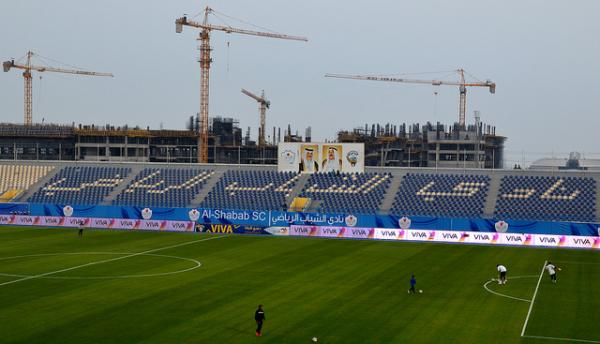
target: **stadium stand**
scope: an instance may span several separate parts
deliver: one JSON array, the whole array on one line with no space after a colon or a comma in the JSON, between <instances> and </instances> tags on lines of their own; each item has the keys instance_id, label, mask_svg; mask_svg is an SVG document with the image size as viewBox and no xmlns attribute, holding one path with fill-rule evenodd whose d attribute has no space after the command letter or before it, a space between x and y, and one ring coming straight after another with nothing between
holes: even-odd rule
<instances>
[{"instance_id":1,"label":"stadium stand","mask_svg":"<svg viewBox=\"0 0 600 344\"><path fill-rule=\"evenodd\" d=\"M67 166L62 169L43 186L30 197L28 201L34 203L45 203L95 205L100 204L104 198L108 196L112 189L121 183L131 170L130 168L120 167L104 167L82 166Z\"/></svg>"},{"instance_id":2,"label":"stadium stand","mask_svg":"<svg viewBox=\"0 0 600 344\"><path fill-rule=\"evenodd\" d=\"M0 202L8 202L30 187L47 174L54 169L54 166L46 165L37 166L35 165L0 165Z\"/></svg>"},{"instance_id":3,"label":"stadium stand","mask_svg":"<svg viewBox=\"0 0 600 344\"><path fill-rule=\"evenodd\" d=\"M391 214L402 215L415 215L461 217L482 217L490 181L490 177L483 175L430 174L407 173L404 177L391 209Z\"/></svg>"},{"instance_id":4,"label":"stadium stand","mask_svg":"<svg viewBox=\"0 0 600 344\"><path fill-rule=\"evenodd\" d=\"M200 192L207 181L214 173L213 171L196 169L156 168L146 168L134 178L122 193L120 193L112 203L116 205L132 205L148 207L185 207L189 205L196 195Z\"/></svg>"},{"instance_id":5,"label":"stadium stand","mask_svg":"<svg viewBox=\"0 0 600 344\"><path fill-rule=\"evenodd\" d=\"M360 214L373 214L377 213L392 178L392 174L386 173L343 173L339 174L331 173L321 173L319 174L312 174L307 183L307 185L301 193L301 197L309 198L313 201L318 200L322 202L317 209L318 211L329 212L348 212Z\"/></svg>"},{"instance_id":6,"label":"stadium stand","mask_svg":"<svg viewBox=\"0 0 600 344\"><path fill-rule=\"evenodd\" d=\"M179 165L155 163L147 164L109 163L40 162L0 161L0 202L22 202L81 205L128 205L144 207L195 207L229 209L278 210L363 214L391 214L399 216L459 217L520 220L595 222L600 218L600 210L596 206L600 188L600 173L587 171L552 171L502 170L492 171L482 170L424 169L368 168L366 173L348 174L327 173L303 175L293 172L277 172L274 166Z\"/></svg>"},{"instance_id":7,"label":"stadium stand","mask_svg":"<svg viewBox=\"0 0 600 344\"><path fill-rule=\"evenodd\" d=\"M496 204L495 217L506 219L526 219L572 221L594 221L596 209L596 182L593 178L579 177L526 176L504 176L502 180Z\"/></svg>"},{"instance_id":8,"label":"stadium stand","mask_svg":"<svg viewBox=\"0 0 600 344\"><path fill-rule=\"evenodd\" d=\"M265 170L228 170L214 187L203 201L201 206L205 208L255 209L256 210L287 210L286 198L292 191L300 175L294 172L281 172Z\"/></svg>"}]
</instances>

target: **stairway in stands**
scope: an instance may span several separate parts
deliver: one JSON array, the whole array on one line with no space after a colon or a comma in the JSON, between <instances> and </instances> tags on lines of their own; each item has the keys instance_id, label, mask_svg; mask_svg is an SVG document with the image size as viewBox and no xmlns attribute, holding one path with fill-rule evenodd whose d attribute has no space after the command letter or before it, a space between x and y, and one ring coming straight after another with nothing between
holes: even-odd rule
<instances>
[{"instance_id":1,"label":"stairway in stands","mask_svg":"<svg viewBox=\"0 0 600 344\"><path fill-rule=\"evenodd\" d=\"M380 205L379 212L385 214L389 214L394 202L397 193L401 185L403 178L408 172L406 171L400 171L398 172L393 172L393 178L386 192L385 196Z\"/></svg>"},{"instance_id":2,"label":"stairway in stands","mask_svg":"<svg viewBox=\"0 0 600 344\"><path fill-rule=\"evenodd\" d=\"M490 174L490 183L487 196L486 202L484 206L483 217L488 217L492 218L494 216L494 212L500 188L502 177L501 175L496 175Z\"/></svg>"},{"instance_id":3,"label":"stairway in stands","mask_svg":"<svg viewBox=\"0 0 600 344\"><path fill-rule=\"evenodd\" d=\"M306 184L310 176L310 174L304 173L302 173L299 177L291 193L286 198L286 204L288 205L288 209L294 199L294 198L299 197L298 196L305 187Z\"/></svg>"},{"instance_id":4,"label":"stairway in stands","mask_svg":"<svg viewBox=\"0 0 600 344\"><path fill-rule=\"evenodd\" d=\"M191 204L188 204L189 207L200 207L201 204L224 174L226 170L214 170L214 173L202 188L200 193L196 195L196 197L192 200Z\"/></svg>"},{"instance_id":5,"label":"stairway in stands","mask_svg":"<svg viewBox=\"0 0 600 344\"><path fill-rule=\"evenodd\" d=\"M100 204L103 205L112 205L112 201L121 193L125 190L125 189L137 176L145 167L139 165L135 165L131 164L133 165L127 166L131 168L131 172L127 175L119 185L115 187L112 191Z\"/></svg>"}]
</instances>

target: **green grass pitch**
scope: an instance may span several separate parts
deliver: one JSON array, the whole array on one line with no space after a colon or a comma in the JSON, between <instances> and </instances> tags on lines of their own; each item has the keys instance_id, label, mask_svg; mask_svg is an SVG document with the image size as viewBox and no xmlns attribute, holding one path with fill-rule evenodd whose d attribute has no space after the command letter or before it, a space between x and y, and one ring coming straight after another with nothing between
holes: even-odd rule
<instances>
[{"instance_id":1,"label":"green grass pitch","mask_svg":"<svg viewBox=\"0 0 600 344\"><path fill-rule=\"evenodd\" d=\"M88 230L79 239L76 229L56 229L0 227L0 342L23 343L309 343L314 336L322 343L550 343L585 341L600 344L600 251L522 248L255 236L214 236L176 233ZM254 337L254 312L258 303L263 303L267 318L263 337ZM542 266L548 258L561 268L557 286L544 274L535 293ZM508 266L508 283L501 286L494 282L483 285L496 275L495 268L499 262ZM415 274L422 294L407 294L411 272ZM525 336L520 335L529 312Z\"/></svg>"}]
</instances>

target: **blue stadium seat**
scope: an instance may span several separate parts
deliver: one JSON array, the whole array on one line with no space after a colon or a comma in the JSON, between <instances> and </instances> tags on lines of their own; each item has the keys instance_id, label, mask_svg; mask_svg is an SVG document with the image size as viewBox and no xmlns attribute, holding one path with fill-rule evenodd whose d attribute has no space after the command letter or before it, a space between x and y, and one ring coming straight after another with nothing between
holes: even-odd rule
<instances>
[{"instance_id":1,"label":"blue stadium seat","mask_svg":"<svg viewBox=\"0 0 600 344\"><path fill-rule=\"evenodd\" d=\"M506 176L502 178L501 185L496 203L495 217L505 219L529 219L555 221L580 221L584 222L595 221L596 201L596 183L594 179L582 177L525 176Z\"/></svg>"},{"instance_id":2,"label":"blue stadium seat","mask_svg":"<svg viewBox=\"0 0 600 344\"><path fill-rule=\"evenodd\" d=\"M223 176L203 201L200 207L207 208L219 208L238 209L261 210L283 210L287 209L286 198L291 192L298 179L299 175L293 172L287 172L243 170L228 170Z\"/></svg>"},{"instance_id":3,"label":"blue stadium seat","mask_svg":"<svg viewBox=\"0 0 600 344\"><path fill-rule=\"evenodd\" d=\"M390 213L402 216L407 215L441 216L454 217L478 217L482 216L490 181L489 176L475 175L418 174L409 173L404 176Z\"/></svg>"},{"instance_id":4,"label":"blue stadium seat","mask_svg":"<svg viewBox=\"0 0 600 344\"><path fill-rule=\"evenodd\" d=\"M318 211L325 212L347 212L361 214L373 214L377 213L391 181L392 175L388 173L343 173L339 174L331 173L316 173L311 175L305 188L299 196L321 201Z\"/></svg>"},{"instance_id":5,"label":"blue stadium seat","mask_svg":"<svg viewBox=\"0 0 600 344\"><path fill-rule=\"evenodd\" d=\"M124 167L103 167L81 166L67 166L62 169L43 186L30 197L28 201L34 203L76 204L85 205L96 205L102 202L110 193L113 189L121 183L126 176L130 173L131 169Z\"/></svg>"},{"instance_id":6,"label":"blue stadium seat","mask_svg":"<svg viewBox=\"0 0 600 344\"><path fill-rule=\"evenodd\" d=\"M194 169L164 168L146 168L138 175L134 179L117 197L113 202L114 205L131 205L149 207L185 207L189 205L214 173L213 171Z\"/></svg>"}]
</instances>

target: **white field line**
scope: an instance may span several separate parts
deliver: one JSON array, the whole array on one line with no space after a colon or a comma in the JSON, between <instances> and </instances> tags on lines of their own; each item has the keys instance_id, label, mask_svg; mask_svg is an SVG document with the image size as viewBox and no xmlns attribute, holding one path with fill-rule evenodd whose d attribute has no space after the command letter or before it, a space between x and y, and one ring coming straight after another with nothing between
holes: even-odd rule
<instances>
[{"instance_id":1,"label":"white field line","mask_svg":"<svg viewBox=\"0 0 600 344\"><path fill-rule=\"evenodd\" d=\"M0 283L0 286L2 286L20 282L33 279L39 278L64 272L70 271L81 268L115 261L146 254L158 251L184 246L200 242L217 239L223 238L228 236L216 236L214 237L206 238L183 243L159 248L154 249L119 257L88 263L72 267L54 271L22 278L2 283Z\"/></svg>"},{"instance_id":2,"label":"white field line","mask_svg":"<svg viewBox=\"0 0 600 344\"><path fill-rule=\"evenodd\" d=\"M593 343L600 343L600 341L580 339L568 338L550 337L544 336L523 335L522 337L526 338L539 339L551 340L562 341L574 342Z\"/></svg>"},{"instance_id":3,"label":"white field line","mask_svg":"<svg viewBox=\"0 0 600 344\"><path fill-rule=\"evenodd\" d=\"M543 267L542 267L536 287L533 295L527 315L522 329L521 336L522 337L524 336L528 322L530 316L532 311L537 294L544 272L547 262L548 261L544 261Z\"/></svg>"},{"instance_id":4,"label":"white field line","mask_svg":"<svg viewBox=\"0 0 600 344\"><path fill-rule=\"evenodd\" d=\"M555 261L556 263L563 264L570 264L587 265L600 265L600 262L588 262L582 261L584 262L572 261Z\"/></svg>"},{"instance_id":5,"label":"white field line","mask_svg":"<svg viewBox=\"0 0 600 344\"><path fill-rule=\"evenodd\" d=\"M76 280L103 279L119 279L132 278L155 277L182 273L197 269L203 265L200 261L193 259L167 255L153 254L143 254L143 256L148 256L169 258L191 262L196 264L192 267L180 270L161 273L149 274L128 275L112 276L89 276L85 277L77 276L50 276L38 277L41 278L55 279ZM25 255L21 256L5 257L0 258L0 261L14 259L33 257L55 256L64 255L131 255L131 252L124 253L118 252L75 252L71 253L61 253L39 254ZM31 277L31 275L16 274L0 273L0 276L22 278Z\"/></svg>"},{"instance_id":6,"label":"white field line","mask_svg":"<svg viewBox=\"0 0 600 344\"><path fill-rule=\"evenodd\" d=\"M483 284L484 289L489 292L496 295L503 297L521 301L530 303L531 301L532 300L524 299L496 292L488 288L488 283L489 284L495 281L491 280ZM526 276L515 276L510 278L509 280L515 279L526 278L530 278L539 277L536 275L528 275Z\"/></svg>"}]
</instances>

